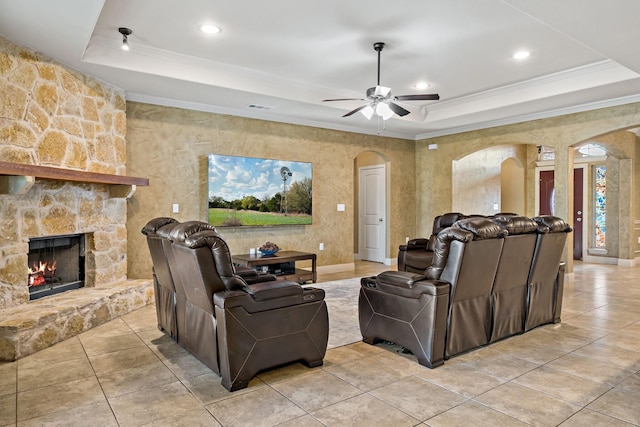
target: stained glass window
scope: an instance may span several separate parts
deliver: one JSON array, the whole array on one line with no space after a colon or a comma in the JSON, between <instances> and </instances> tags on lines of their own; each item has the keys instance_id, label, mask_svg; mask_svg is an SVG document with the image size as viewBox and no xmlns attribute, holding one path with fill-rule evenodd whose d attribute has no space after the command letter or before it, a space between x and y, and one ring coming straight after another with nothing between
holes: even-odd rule
<instances>
[{"instance_id":1,"label":"stained glass window","mask_svg":"<svg viewBox=\"0 0 640 427\"><path fill-rule=\"evenodd\" d=\"M595 228L595 248L605 248L606 224L606 166L594 166L595 188L595 204L594 208Z\"/></svg>"}]
</instances>

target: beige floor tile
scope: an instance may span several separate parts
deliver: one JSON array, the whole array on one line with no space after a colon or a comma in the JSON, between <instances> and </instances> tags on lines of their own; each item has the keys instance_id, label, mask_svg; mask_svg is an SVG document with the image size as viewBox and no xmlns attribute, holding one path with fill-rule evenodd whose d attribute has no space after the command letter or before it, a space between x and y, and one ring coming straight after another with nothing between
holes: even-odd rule
<instances>
[{"instance_id":1,"label":"beige floor tile","mask_svg":"<svg viewBox=\"0 0 640 427\"><path fill-rule=\"evenodd\" d=\"M587 408L640 426L640 395L635 393L629 393L622 389L614 388L587 406Z\"/></svg>"},{"instance_id":2,"label":"beige floor tile","mask_svg":"<svg viewBox=\"0 0 640 427\"><path fill-rule=\"evenodd\" d=\"M20 359L19 362L24 366L28 366L28 364L38 365L42 362L51 363L61 361L66 361L76 359L82 359L86 358L85 350L82 346L78 336L76 336L58 343L48 348L42 350L31 355L26 358Z\"/></svg>"},{"instance_id":3,"label":"beige floor tile","mask_svg":"<svg viewBox=\"0 0 640 427\"><path fill-rule=\"evenodd\" d=\"M118 396L109 400L114 413L120 426L136 426L148 424L171 417L177 417L198 411L202 408L199 403L179 381L168 384Z\"/></svg>"},{"instance_id":4,"label":"beige floor tile","mask_svg":"<svg viewBox=\"0 0 640 427\"><path fill-rule=\"evenodd\" d=\"M368 394L363 394L319 410L312 413L312 415L325 425L336 427L346 426L351 427L392 426L396 427L409 426L413 426L419 424L418 420Z\"/></svg>"},{"instance_id":5,"label":"beige floor tile","mask_svg":"<svg viewBox=\"0 0 640 427\"><path fill-rule=\"evenodd\" d=\"M205 406L224 427L240 426L273 426L306 415L303 410L271 388L265 387L233 397Z\"/></svg>"},{"instance_id":6,"label":"beige floor tile","mask_svg":"<svg viewBox=\"0 0 640 427\"><path fill-rule=\"evenodd\" d=\"M506 383L473 399L478 402L534 426L555 426L567 419L575 413L579 411L582 407L529 388L512 383Z\"/></svg>"},{"instance_id":7,"label":"beige floor tile","mask_svg":"<svg viewBox=\"0 0 640 427\"><path fill-rule=\"evenodd\" d=\"M562 427L582 427L586 426L621 427L630 427L635 425L588 409L583 409L561 424L559 425Z\"/></svg>"},{"instance_id":8,"label":"beige floor tile","mask_svg":"<svg viewBox=\"0 0 640 427\"><path fill-rule=\"evenodd\" d=\"M17 415L18 421L22 421L51 414L57 412L64 411L81 406L90 404L106 402L105 397L99 384L95 376L82 379L53 385L30 390L23 392L19 392L17 398ZM42 398L47 396L56 398Z\"/></svg>"},{"instance_id":9,"label":"beige floor tile","mask_svg":"<svg viewBox=\"0 0 640 427\"><path fill-rule=\"evenodd\" d=\"M197 376L186 378L181 381L200 402L205 405L229 398L233 396L238 396L242 394L256 390L258 388L267 386L266 384L257 377L253 378L249 383L247 388L235 391L231 393L222 386L221 381L221 377L212 372Z\"/></svg>"},{"instance_id":10,"label":"beige floor tile","mask_svg":"<svg viewBox=\"0 0 640 427\"><path fill-rule=\"evenodd\" d=\"M14 425L17 419L16 406L17 393L13 393L11 394L7 394L0 396L0 426L10 425Z\"/></svg>"},{"instance_id":11,"label":"beige floor tile","mask_svg":"<svg viewBox=\"0 0 640 427\"><path fill-rule=\"evenodd\" d=\"M323 367L326 368L331 366L338 365L352 361L362 357L362 354L350 348L350 346L343 346L327 350L325 357L323 361L324 362Z\"/></svg>"},{"instance_id":12,"label":"beige floor tile","mask_svg":"<svg viewBox=\"0 0 640 427\"><path fill-rule=\"evenodd\" d=\"M574 353L570 353L547 364L547 367L584 378L614 386L624 380L634 373L632 370L623 369L615 365L595 359L578 355Z\"/></svg>"},{"instance_id":13,"label":"beige floor tile","mask_svg":"<svg viewBox=\"0 0 640 427\"><path fill-rule=\"evenodd\" d=\"M461 362L464 362L491 375L508 380L512 379L538 367L539 364L534 363L505 354L487 347L466 354L459 357Z\"/></svg>"},{"instance_id":14,"label":"beige floor tile","mask_svg":"<svg viewBox=\"0 0 640 427\"><path fill-rule=\"evenodd\" d=\"M95 376L94 372L91 365L85 357L84 359L74 359L66 361L60 361L50 362L39 360L35 363L31 360L23 362L22 360L17 362L19 366L18 373L18 390L20 392L37 388Z\"/></svg>"},{"instance_id":15,"label":"beige floor tile","mask_svg":"<svg viewBox=\"0 0 640 427\"><path fill-rule=\"evenodd\" d=\"M587 379L543 366L526 373L519 377L513 380L513 382L567 401L582 406L586 405L594 400L610 389L609 385Z\"/></svg>"},{"instance_id":16,"label":"beige floor tile","mask_svg":"<svg viewBox=\"0 0 640 427\"><path fill-rule=\"evenodd\" d=\"M331 373L364 391L368 391L399 380L413 373L407 374L404 369L396 369L395 367L382 363L379 358L372 357L364 358L343 364L327 367L326 370ZM396 356L400 359L400 356Z\"/></svg>"},{"instance_id":17,"label":"beige floor tile","mask_svg":"<svg viewBox=\"0 0 640 427\"><path fill-rule=\"evenodd\" d=\"M260 380L267 384L272 385L293 378L295 378L313 373L314 372L323 369L319 367L314 368L310 368L301 363L292 363L276 368L267 370L260 372L257 376Z\"/></svg>"},{"instance_id":18,"label":"beige floor tile","mask_svg":"<svg viewBox=\"0 0 640 427\"><path fill-rule=\"evenodd\" d=\"M371 391L370 394L417 419L423 421L437 414L448 410L467 401L467 398L447 390L439 386L417 377L409 377Z\"/></svg>"},{"instance_id":19,"label":"beige floor tile","mask_svg":"<svg viewBox=\"0 0 640 427\"><path fill-rule=\"evenodd\" d=\"M301 408L308 412L314 411L362 393L362 391L348 383L327 372L322 370L316 372L276 383L272 387Z\"/></svg>"},{"instance_id":20,"label":"beige floor tile","mask_svg":"<svg viewBox=\"0 0 640 427\"><path fill-rule=\"evenodd\" d=\"M118 351L131 349L137 347L144 347L145 344L134 332L130 331L125 333L121 333L116 335L109 335L103 336L96 334L85 336L81 333L80 340L88 356L95 356Z\"/></svg>"},{"instance_id":21,"label":"beige floor tile","mask_svg":"<svg viewBox=\"0 0 640 427\"><path fill-rule=\"evenodd\" d=\"M595 359L600 361L618 366L624 369L640 370L640 353L633 351L625 350L611 345L607 345L600 341L596 341L574 351L573 354Z\"/></svg>"},{"instance_id":22,"label":"beige floor tile","mask_svg":"<svg viewBox=\"0 0 640 427\"><path fill-rule=\"evenodd\" d=\"M279 424L278 423L278 427L322 427L325 425L320 422L310 415L304 415L304 416L290 420L286 422Z\"/></svg>"},{"instance_id":23,"label":"beige floor tile","mask_svg":"<svg viewBox=\"0 0 640 427\"><path fill-rule=\"evenodd\" d=\"M157 316L156 314L155 305L149 305L122 316L122 320L134 331L139 331L143 329L147 329L153 327L157 328Z\"/></svg>"},{"instance_id":24,"label":"beige floor tile","mask_svg":"<svg viewBox=\"0 0 640 427\"><path fill-rule=\"evenodd\" d=\"M72 427L83 427L89 425L104 427L117 427L118 424L107 401L98 403L80 406L57 412L40 417L30 419L17 424L18 427L34 427L49 426Z\"/></svg>"},{"instance_id":25,"label":"beige floor tile","mask_svg":"<svg viewBox=\"0 0 640 427\"><path fill-rule=\"evenodd\" d=\"M195 427L199 426L206 427L213 427L222 426L208 411L203 408L202 408L183 414L175 415L143 425L146 427Z\"/></svg>"},{"instance_id":26,"label":"beige floor tile","mask_svg":"<svg viewBox=\"0 0 640 427\"><path fill-rule=\"evenodd\" d=\"M470 425L481 426L504 427L526 427L530 425L505 414L473 401L468 401L461 405L455 407L450 410L435 416L426 421L425 424L432 427L469 427Z\"/></svg>"},{"instance_id":27,"label":"beige floor tile","mask_svg":"<svg viewBox=\"0 0 640 427\"><path fill-rule=\"evenodd\" d=\"M9 394L15 394L17 391L17 382L18 362L0 362L0 397Z\"/></svg>"},{"instance_id":28,"label":"beige floor tile","mask_svg":"<svg viewBox=\"0 0 640 427\"><path fill-rule=\"evenodd\" d=\"M632 335L636 337L640 338L640 322L636 322L619 330L619 333L623 334Z\"/></svg>"},{"instance_id":29,"label":"beige floor tile","mask_svg":"<svg viewBox=\"0 0 640 427\"><path fill-rule=\"evenodd\" d=\"M152 363L112 371L98 375L98 379L107 398L111 398L117 396L137 391L168 384L178 380L175 376L160 360Z\"/></svg>"},{"instance_id":30,"label":"beige floor tile","mask_svg":"<svg viewBox=\"0 0 640 427\"><path fill-rule=\"evenodd\" d=\"M194 377L213 372L213 371L201 362L194 356L187 353L186 355L174 358L162 360L162 361L173 373L178 379L183 380Z\"/></svg>"},{"instance_id":31,"label":"beige floor tile","mask_svg":"<svg viewBox=\"0 0 640 427\"><path fill-rule=\"evenodd\" d=\"M464 363L446 364L436 369L426 370L415 375L432 383L440 386L448 390L469 398L475 397L504 383L506 380L489 374Z\"/></svg>"},{"instance_id":32,"label":"beige floor tile","mask_svg":"<svg viewBox=\"0 0 640 427\"><path fill-rule=\"evenodd\" d=\"M640 340L638 337L621 333L612 333L596 341L599 343L638 353L640 356Z\"/></svg>"},{"instance_id":33,"label":"beige floor tile","mask_svg":"<svg viewBox=\"0 0 640 427\"><path fill-rule=\"evenodd\" d=\"M640 396L640 371L629 377L624 381L620 383L617 387L619 389L630 393L634 393Z\"/></svg>"},{"instance_id":34,"label":"beige floor tile","mask_svg":"<svg viewBox=\"0 0 640 427\"><path fill-rule=\"evenodd\" d=\"M89 356L90 361L96 374L99 376L112 372L153 363L158 362L159 358L147 346L138 346L132 348L99 354L94 356Z\"/></svg>"}]
</instances>

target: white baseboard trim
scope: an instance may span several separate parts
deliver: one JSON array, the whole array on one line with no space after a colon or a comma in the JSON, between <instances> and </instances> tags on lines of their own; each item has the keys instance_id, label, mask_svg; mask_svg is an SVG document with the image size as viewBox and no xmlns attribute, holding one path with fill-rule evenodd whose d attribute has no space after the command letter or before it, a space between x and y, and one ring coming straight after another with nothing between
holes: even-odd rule
<instances>
[{"instance_id":1,"label":"white baseboard trim","mask_svg":"<svg viewBox=\"0 0 640 427\"><path fill-rule=\"evenodd\" d=\"M398 264L397 263L397 258L385 258L384 265L389 265L389 266Z\"/></svg>"},{"instance_id":2,"label":"white baseboard trim","mask_svg":"<svg viewBox=\"0 0 640 427\"><path fill-rule=\"evenodd\" d=\"M587 255L583 257L583 262L588 263L598 264L617 265L618 263L618 258L608 257L591 256Z\"/></svg>"},{"instance_id":3,"label":"white baseboard trim","mask_svg":"<svg viewBox=\"0 0 640 427\"><path fill-rule=\"evenodd\" d=\"M340 264L321 266L317 266L316 268L317 272L328 273L340 272L352 270L355 270L355 263L346 263L344 264Z\"/></svg>"},{"instance_id":4,"label":"white baseboard trim","mask_svg":"<svg viewBox=\"0 0 640 427\"><path fill-rule=\"evenodd\" d=\"M587 263L598 264L614 265L626 267L636 267L638 258L630 259L622 259L610 257L605 257L591 256L587 255L583 257L583 262Z\"/></svg>"},{"instance_id":5,"label":"white baseboard trim","mask_svg":"<svg viewBox=\"0 0 640 427\"><path fill-rule=\"evenodd\" d=\"M635 267L636 265L636 260L635 258L633 259L620 259L618 260L618 264L619 266L628 267Z\"/></svg>"}]
</instances>

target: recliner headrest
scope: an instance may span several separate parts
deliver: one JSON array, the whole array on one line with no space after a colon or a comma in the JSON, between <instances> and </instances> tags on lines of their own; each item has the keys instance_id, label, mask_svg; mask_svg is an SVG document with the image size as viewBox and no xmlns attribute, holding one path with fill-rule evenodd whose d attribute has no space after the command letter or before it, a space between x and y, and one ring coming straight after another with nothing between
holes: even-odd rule
<instances>
[{"instance_id":1,"label":"recliner headrest","mask_svg":"<svg viewBox=\"0 0 640 427\"><path fill-rule=\"evenodd\" d=\"M466 230L472 232L474 236L474 240L478 240L494 238L502 238L508 235L508 231L504 228L489 219L485 217L470 217L472 218L467 218L457 221L452 227Z\"/></svg>"},{"instance_id":2,"label":"recliner headrest","mask_svg":"<svg viewBox=\"0 0 640 427\"><path fill-rule=\"evenodd\" d=\"M143 227L141 231L143 235L157 234L157 230L168 224L177 223L177 220L169 217L159 217L151 220Z\"/></svg>"},{"instance_id":3,"label":"recliner headrest","mask_svg":"<svg viewBox=\"0 0 640 427\"><path fill-rule=\"evenodd\" d=\"M507 230L509 235L526 234L535 233L539 225L532 219L524 216L510 215L497 215L492 218L492 220Z\"/></svg>"},{"instance_id":4,"label":"recliner headrest","mask_svg":"<svg viewBox=\"0 0 640 427\"><path fill-rule=\"evenodd\" d=\"M448 227L441 231L437 236L433 251L433 256L431 264L426 270L425 273L426 277L430 279L439 279L442 272L446 265L449 254L450 247L452 241L459 241L465 243L472 241L474 236L472 232L460 228Z\"/></svg>"},{"instance_id":5,"label":"recliner headrest","mask_svg":"<svg viewBox=\"0 0 640 427\"><path fill-rule=\"evenodd\" d=\"M561 218L555 216L549 215L541 215L543 216L533 217L534 221L541 226L548 227L550 233L559 232L572 232L572 227Z\"/></svg>"},{"instance_id":6,"label":"recliner headrest","mask_svg":"<svg viewBox=\"0 0 640 427\"><path fill-rule=\"evenodd\" d=\"M174 242L184 241L190 236L200 231L207 230L211 230L216 231L214 227L207 223L200 221L186 221L188 222L181 223L170 230L169 235L169 239Z\"/></svg>"}]
</instances>

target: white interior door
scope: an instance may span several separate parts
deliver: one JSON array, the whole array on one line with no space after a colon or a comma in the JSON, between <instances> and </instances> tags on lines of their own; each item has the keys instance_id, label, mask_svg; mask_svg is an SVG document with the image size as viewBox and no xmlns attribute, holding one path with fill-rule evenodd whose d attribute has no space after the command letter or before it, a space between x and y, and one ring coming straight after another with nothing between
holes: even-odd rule
<instances>
[{"instance_id":1,"label":"white interior door","mask_svg":"<svg viewBox=\"0 0 640 427\"><path fill-rule=\"evenodd\" d=\"M384 263L385 259L386 237L386 166L384 164L359 168L359 251L361 259L376 262Z\"/></svg>"}]
</instances>

